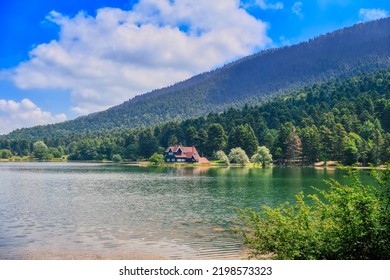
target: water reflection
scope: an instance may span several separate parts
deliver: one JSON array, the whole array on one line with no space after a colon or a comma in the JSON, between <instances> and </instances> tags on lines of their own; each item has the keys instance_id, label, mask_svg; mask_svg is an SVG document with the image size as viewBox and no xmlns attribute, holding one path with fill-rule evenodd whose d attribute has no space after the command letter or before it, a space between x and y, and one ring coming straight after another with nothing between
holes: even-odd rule
<instances>
[{"instance_id":1,"label":"water reflection","mask_svg":"<svg viewBox=\"0 0 390 280\"><path fill-rule=\"evenodd\" d=\"M328 170L318 170L311 168L280 168L202 167L196 168L142 167L110 164L66 163L0 163L0 259L52 258L127 258L206 259L241 258L241 240L229 229L237 216L235 207L259 209L263 204L275 205L292 199L298 191L314 192L310 185L324 188L323 180L332 177L340 179L344 173L337 170L330 174Z\"/></svg>"}]
</instances>

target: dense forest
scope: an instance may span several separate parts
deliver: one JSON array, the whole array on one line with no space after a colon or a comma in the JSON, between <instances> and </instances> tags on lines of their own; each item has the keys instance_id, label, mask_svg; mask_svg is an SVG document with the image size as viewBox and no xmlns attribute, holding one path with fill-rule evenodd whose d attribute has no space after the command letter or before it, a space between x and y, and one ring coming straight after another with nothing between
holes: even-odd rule
<instances>
[{"instance_id":1,"label":"dense forest","mask_svg":"<svg viewBox=\"0 0 390 280\"><path fill-rule=\"evenodd\" d=\"M189 146L195 145L200 153L212 158L219 151L229 152L233 148L240 147L245 151L249 158L257 152L258 146L266 146L277 163L310 164L322 160L336 160L345 164L381 164L390 160L390 70L364 74L305 87L292 93L281 95L260 105L245 105L242 109L230 108L221 113L211 113L206 116L190 119L180 122L174 121L145 128L121 128L79 133L67 133L65 138L61 131L46 137L19 137L16 133L0 138L0 157L9 157L13 155L26 156L30 155L42 159L49 159L69 154L68 159L79 160L123 159L132 161L149 158L154 153L163 153L167 146L180 144Z\"/></svg>"},{"instance_id":2,"label":"dense forest","mask_svg":"<svg viewBox=\"0 0 390 280\"><path fill-rule=\"evenodd\" d=\"M370 73L380 70L387 70L390 66L390 18L359 24L333 32L296 45L267 50L244 58L213 71L201 74L187 80L168 87L138 96L120 105L111 108L105 111L81 117L77 119L58 124L20 129L11 133L10 138L51 138L55 135L70 139L73 133L98 131L102 129L145 127L171 121L181 121L191 117L203 116L209 113L221 112L231 107L241 108L248 103L254 105L266 101L269 97L318 83L352 76L363 73ZM278 129L264 114L265 121L270 129ZM230 127L224 126L225 131L230 132ZM229 111L226 116L237 112ZM247 112L247 107L243 112Z\"/></svg>"}]
</instances>

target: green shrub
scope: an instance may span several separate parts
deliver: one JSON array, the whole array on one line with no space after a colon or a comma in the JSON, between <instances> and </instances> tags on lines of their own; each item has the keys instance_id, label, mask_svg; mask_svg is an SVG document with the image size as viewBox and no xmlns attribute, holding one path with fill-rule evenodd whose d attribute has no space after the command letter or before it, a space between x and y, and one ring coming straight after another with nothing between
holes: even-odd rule
<instances>
[{"instance_id":1,"label":"green shrub","mask_svg":"<svg viewBox=\"0 0 390 280\"><path fill-rule=\"evenodd\" d=\"M267 147L263 146L259 146L261 147L258 147L257 153L252 156L251 161L251 162L255 164L255 165L260 164L264 167L268 165L272 162L272 155Z\"/></svg>"},{"instance_id":2,"label":"green shrub","mask_svg":"<svg viewBox=\"0 0 390 280\"><path fill-rule=\"evenodd\" d=\"M244 235L244 242L249 248L252 258L260 258L265 255L270 255L276 259L340 259L344 260L351 259L390 259L390 237L389 232L390 228L389 191L389 169L385 171L375 171L371 174L377 179L377 186L364 186L357 177L356 171L348 171L352 179L352 183L348 185L342 185L333 179L327 182L330 186L330 191L319 191L321 195L310 195L311 203L305 202L303 192L299 193L294 204L285 203L274 208L266 206L260 211L256 212L250 209L240 209L244 224L243 229L239 231Z\"/></svg>"},{"instance_id":3,"label":"green shrub","mask_svg":"<svg viewBox=\"0 0 390 280\"><path fill-rule=\"evenodd\" d=\"M244 165L250 162L248 157L245 151L240 147L236 147L231 149L229 154L228 157L230 163L234 163L242 165Z\"/></svg>"},{"instance_id":4,"label":"green shrub","mask_svg":"<svg viewBox=\"0 0 390 280\"><path fill-rule=\"evenodd\" d=\"M158 164L160 164L164 162L164 156L161 154L155 153L149 158L149 162L151 162L157 165Z\"/></svg>"},{"instance_id":5,"label":"green shrub","mask_svg":"<svg viewBox=\"0 0 390 280\"><path fill-rule=\"evenodd\" d=\"M121 162L122 161L122 157L118 154L114 154L112 157L112 161L115 162Z\"/></svg>"},{"instance_id":6,"label":"green shrub","mask_svg":"<svg viewBox=\"0 0 390 280\"><path fill-rule=\"evenodd\" d=\"M2 149L1 151L0 149L0 158L5 159L10 159L12 156L12 152L10 150L6 149Z\"/></svg>"},{"instance_id":7,"label":"green shrub","mask_svg":"<svg viewBox=\"0 0 390 280\"><path fill-rule=\"evenodd\" d=\"M222 151L217 151L215 154L214 158L218 159L218 163L223 163L227 165L229 165L230 164L228 156Z\"/></svg>"}]
</instances>

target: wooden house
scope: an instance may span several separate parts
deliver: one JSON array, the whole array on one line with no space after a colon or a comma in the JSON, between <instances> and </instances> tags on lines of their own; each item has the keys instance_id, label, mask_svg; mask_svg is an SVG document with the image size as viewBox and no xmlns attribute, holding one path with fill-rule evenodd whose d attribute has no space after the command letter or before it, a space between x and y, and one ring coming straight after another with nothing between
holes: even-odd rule
<instances>
[{"instance_id":1,"label":"wooden house","mask_svg":"<svg viewBox=\"0 0 390 280\"><path fill-rule=\"evenodd\" d=\"M190 163L209 164L210 162L205 157L201 157L198 152L194 146L190 147L176 146L171 146L166 149L164 159L166 163Z\"/></svg>"}]
</instances>

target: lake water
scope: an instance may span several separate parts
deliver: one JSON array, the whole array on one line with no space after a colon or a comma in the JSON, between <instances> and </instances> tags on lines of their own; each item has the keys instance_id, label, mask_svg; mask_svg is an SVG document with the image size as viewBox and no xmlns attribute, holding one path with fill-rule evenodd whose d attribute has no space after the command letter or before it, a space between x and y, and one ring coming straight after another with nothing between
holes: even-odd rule
<instances>
[{"instance_id":1,"label":"lake water","mask_svg":"<svg viewBox=\"0 0 390 280\"><path fill-rule=\"evenodd\" d=\"M0 259L131 259L238 259L242 257L242 240L230 229L237 219L235 207L260 209L261 204L274 205L279 204L287 200L293 201L297 192L316 193L312 187L327 188L322 180L332 178L345 181L342 171L307 168L209 168L205 167L191 168L143 167L112 164L72 163L4 163L0 164Z\"/></svg>"}]
</instances>

